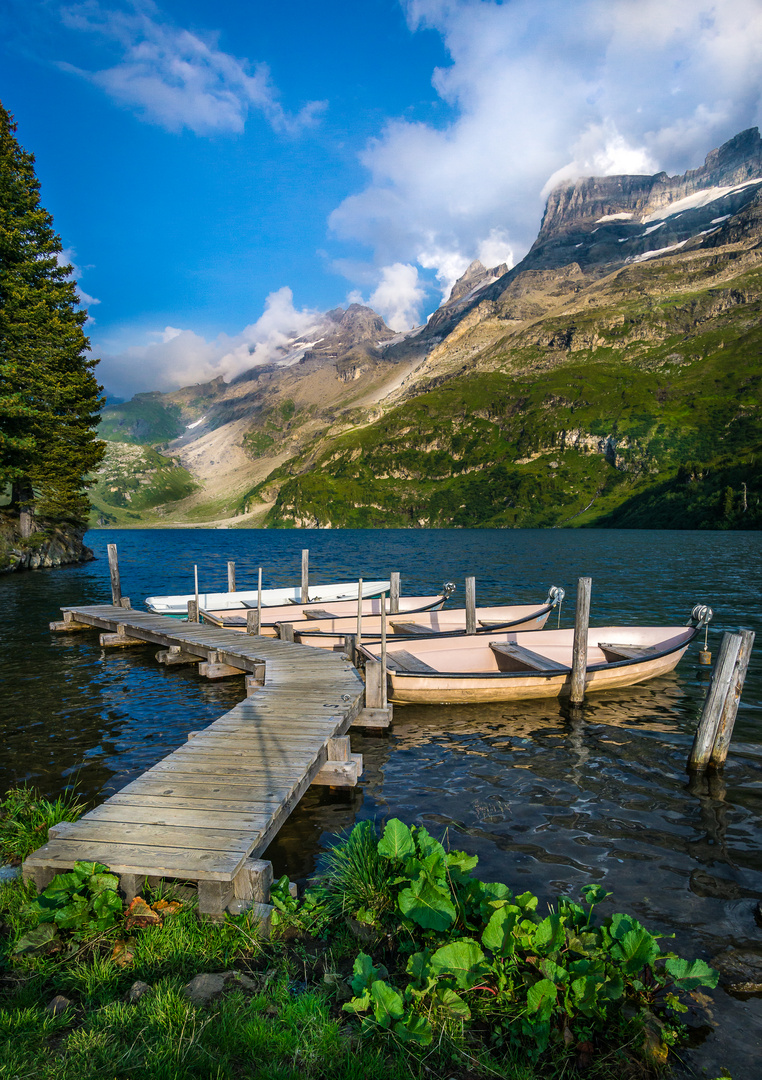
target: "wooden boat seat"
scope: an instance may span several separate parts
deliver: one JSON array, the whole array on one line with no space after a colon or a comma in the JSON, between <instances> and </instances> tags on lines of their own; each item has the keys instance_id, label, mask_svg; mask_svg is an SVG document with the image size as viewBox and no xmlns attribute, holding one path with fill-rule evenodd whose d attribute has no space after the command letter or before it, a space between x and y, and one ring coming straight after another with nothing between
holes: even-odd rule
<instances>
[{"instance_id":1,"label":"wooden boat seat","mask_svg":"<svg viewBox=\"0 0 762 1080\"><path fill-rule=\"evenodd\" d=\"M514 643L490 642L490 647L495 654L500 667L500 660L504 657L519 664L531 669L552 672L568 672L572 669L567 665L557 662ZM501 665L500 670L506 670Z\"/></svg>"},{"instance_id":2,"label":"wooden boat seat","mask_svg":"<svg viewBox=\"0 0 762 1080\"><path fill-rule=\"evenodd\" d=\"M605 653L621 659L628 659L645 658L658 652L653 646L643 646L627 644L611 644L599 642L598 647Z\"/></svg>"},{"instance_id":3,"label":"wooden boat seat","mask_svg":"<svg viewBox=\"0 0 762 1080\"><path fill-rule=\"evenodd\" d=\"M511 621L506 619L500 620L484 620L480 619L476 621L478 621L479 625L486 628L490 628L495 627L504 626L507 621Z\"/></svg>"},{"instance_id":4,"label":"wooden boat seat","mask_svg":"<svg viewBox=\"0 0 762 1080\"><path fill-rule=\"evenodd\" d=\"M231 627L246 626L246 618L239 615L220 615L209 612L203 609L199 610L199 616L203 618L203 621L220 628Z\"/></svg>"},{"instance_id":5,"label":"wooden boat seat","mask_svg":"<svg viewBox=\"0 0 762 1080\"><path fill-rule=\"evenodd\" d=\"M437 670L415 656L405 650L396 650L392 653L387 653L387 668L397 671L403 672L426 673L433 673L438 674Z\"/></svg>"},{"instance_id":6,"label":"wooden boat seat","mask_svg":"<svg viewBox=\"0 0 762 1080\"><path fill-rule=\"evenodd\" d=\"M431 627L411 622L398 622L394 621L389 623L395 633L403 635L414 635L431 636L434 632Z\"/></svg>"},{"instance_id":7,"label":"wooden boat seat","mask_svg":"<svg viewBox=\"0 0 762 1080\"><path fill-rule=\"evenodd\" d=\"M335 613L324 609L310 609L303 612L305 618L314 620L321 619L333 619L337 617Z\"/></svg>"}]
</instances>

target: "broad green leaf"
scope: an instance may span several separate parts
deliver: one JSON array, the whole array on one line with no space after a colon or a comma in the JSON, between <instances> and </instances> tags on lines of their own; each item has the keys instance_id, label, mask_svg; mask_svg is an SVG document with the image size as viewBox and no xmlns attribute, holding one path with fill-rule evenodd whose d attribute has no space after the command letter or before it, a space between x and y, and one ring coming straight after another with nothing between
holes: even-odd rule
<instances>
[{"instance_id":1,"label":"broad green leaf","mask_svg":"<svg viewBox=\"0 0 762 1080\"><path fill-rule=\"evenodd\" d=\"M404 1015L404 1005L402 997L399 992L382 980L377 980L372 983L370 993L374 1010L375 1019L383 1028L388 1029L394 1020L400 1020Z\"/></svg>"},{"instance_id":2,"label":"broad green leaf","mask_svg":"<svg viewBox=\"0 0 762 1080\"><path fill-rule=\"evenodd\" d=\"M49 922L44 922L21 937L13 949L14 954L33 954L45 950L50 943L55 939L58 933L58 927Z\"/></svg>"},{"instance_id":3,"label":"broad green leaf","mask_svg":"<svg viewBox=\"0 0 762 1080\"><path fill-rule=\"evenodd\" d=\"M370 1008L371 1002L370 990L366 989L362 994L353 998L348 1002L344 1003L342 1007L344 1011L350 1012L355 1014L366 1011Z\"/></svg>"},{"instance_id":4,"label":"broad green leaf","mask_svg":"<svg viewBox=\"0 0 762 1080\"><path fill-rule=\"evenodd\" d=\"M622 913L616 913L610 917L608 928L611 936L614 940L621 940L628 933L633 930L644 929L637 920L630 916Z\"/></svg>"},{"instance_id":5,"label":"broad green leaf","mask_svg":"<svg viewBox=\"0 0 762 1080\"><path fill-rule=\"evenodd\" d=\"M494 911L482 935L482 944L496 954L505 957L513 954L515 950L515 940L513 933L517 917L515 912L503 907Z\"/></svg>"},{"instance_id":6,"label":"broad green leaf","mask_svg":"<svg viewBox=\"0 0 762 1080\"><path fill-rule=\"evenodd\" d=\"M464 874L469 873L475 868L478 863L478 855L469 856L466 852L452 850L447 853L446 860L448 867L457 868Z\"/></svg>"},{"instance_id":7,"label":"broad green leaf","mask_svg":"<svg viewBox=\"0 0 762 1080\"><path fill-rule=\"evenodd\" d=\"M55 923L62 929L78 929L85 925L89 918L89 906L85 898L76 896L72 898L72 902L60 909L55 914Z\"/></svg>"},{"instance_id":8,"label":"broad green leaf","mask_svg":"<svg viewBox=\"0 0 762 1080\"><path fill-rule=\"evenodd\" d=\"M422 1016L414 1014L395 1023L393 1028L394 1032L402 1041L414 1042L419 1045L426 1046L431 1044L433 1037L433 1030L430 1023Z\"/></svg>"},{"instance_id":9,"label":"broad green leaf","mask_svg":"<svg viewBox=\"0 0 762 1080\"><path fill-rule=\"evenodd\" d=\"M463 1020L469 1020L471 1017L471 1012L465 1001L453 990L449 988L444 988L436 991L435 997L437 1004L441 1010L447 1013L451 1017Z\"/></svg>"},{"instance_id":10,"label":"broad green leaf","mask_svg":"<svg viewBox=\"0 0 762 1080\"><path fill-rule=\"evenodd\" d=\"M117 915L121 914L123 906L122 902L118 894L106 888L105 890L96 895L92 904L93 910L99 919L108 918L111 922L115 921Z\"/></svg>"},{"instance_id":11,"label":"broad green leaf","mask_svg":"<svg viewBox=\"0 0 762 1080\"><path fill-rule=\"evenodd\" d=\"M387 969L382 966L374 967L371 957L361 951L355 959L353 970L353 976L351 980L351 985L356 995L360 995L364 990L369 989L375 980L387 978Z\"/></svg>"},{"instance_id":12,"label":"broad green leaf","mask_svg":"<svg viewBox=\"0 0 762 1080\"><path fill-rule=\"evenodd\" d=\"M415 847L410 828L396 817L386 822L383 835L378 844L378 853L387 859L403 859L415 854Z\"/></svg>"},{"instance_id":13,"label":"broad green leaf","mask_svg":"<svg viewBox=\"0 0 762 1080\"><path fill-rule=\"evenodd\" d=\"M590 1015L595 1009L601 985L600 979L593 976L584 976L571 981L571 990L575 1006L586 1015Z\"/></svg>"},{"instance_id":14,"label":"broad green leaf","mask_svg":"<svg viewBox=\"0 0 762 1080\"><path fill-rule=\"evenodd\" d=\"M92 894L97 894L107 890L115 892L119 889L119 878L115 875L108 873L100 873L93 875L89 880L88 887Z\"/></svg>"},{"instance_id":15,"label":"broad green leaf","mask_svg":"<svg viewBox=\"0 0 762 1080\"><path fill-rule=\"evenodd\" d=\"M44 891L42 895L47 897L54 898L54 894L75 892L81 888L83 883L83 878L77 874L74 872L56 875Z\"/></svg>"},{"instance_id":16,"label":"broad green leaf","mask_svg":"<svg viewBox=\"0 0 762 1080\"><path fill-rule=\"evenodd\" d=\"M638 928L628 931L621 940L614 944L611 951L612 957L621 961L626 974L633 975L642 970L644 966L652 964L660 952L659 944L652 935L640 925Z\"/></svg>"},{"instance_id":17,"label":"broad green leaf","mask_svg":"<svg viewBox=\"0 0 762 1080\"><path fill-rule=\"evenodd\" d=\"M565 933L564 928L558 915L553 913L537 925L534 938L534 945L536 949L545 951L549 953L558 950L565 941Z\"/></svg>"},{"instance_id":18,"label":"broad green leaf","mask_svg":"<svg viewBox=\"0 0 762 1080\"><path fill-rule=\"evenodd\" d=\"M92 862L78 861L74 863L73 872L81 878L88 879L95 875L103 873L110 873L109 868L106 866L97 862Z\"/></svg>"},{"instance_id":19,"label":"broad green leaf","mask_svg":"<svg viewBox=\"0 0 762 1080\"><path fill-rule=\"evenodd\" d=\"M406 970L418 988L422 988L427 985L431 978L431 954L429 950L425 950L414 953L410 956L406 966Z\"/></svg>"},{"instance_id":20,"label":"broad green leaf","mask_svg":"<svg viewBox=\"0 0 762 1080\"><path fill-rule=\"evenodd\" d=\"M423 857L427 859L433 855L442 861L443 865L446 861L446 854L444 848L441 843L433 838L423 826L414 828L414 838L416 847Z\"/></svg>"},{"instance_id":21,"label":"broad green leaf","mask_svg":"<svg viewBox=\"0 0 762 1080\"><path fill-rule=\"evenodd\" d=\"M449 975L453 976L458 986L463 989L467 989L475 985L487 970L484 953L476 942L470 939L462 939L448 944L437 950L431 958L432 971L438 976Z\"/></svg>"},{"instance_id":22,"label":"broad green leaf","mask_svg":"<svg viewBox=\"0 0 762 1080\"><path fill-rule=\"evenodd\" d=\"M448 893L425 881L415 889L411 888L403 890L399 895L398 902L401 912L419 925L427 929L443 931L448 929L455 921L457 913Z\"/></svg>"},{"instance_id":23,"label":"broad green leaf","mask_svg":"<svg viewBox=\"0 0 762 1080\"><path fill-rule=\"evenodd\" d=\"M585 902L591 907L600 903L612 894L606 891L601 885L597 884L589 884L583 887L580 892Z\"/></svg>"},{"instance_id":24,"label":"broad green leaf","mask_svg":"<svg viewBox=\"0 0 762 1080\"><path fill-rule=\"evenodd\" d=\"M549 1020L557 999L557 986L548 979L542 979L529 988L527 999L527 1013L532 1014L537 1014L537 1020L541 1022Z\"/></svg>"},{"instance_id":25,"label":"broad green leaf","mask_svg":"<svg viewBox=\"0 0 762 1080\"><path fill-rule=\"evenodd\" d=\"M513 898L513 902L526 912L531 912L537 909L538 901L538 897L528 891L522 894Z\"/></svg>"},{"instance_id":26,"label":"broad green leaf","mask_svg":"<svg viewBox=\"0 0 762 1080\"><path fill-rule=\"evenodd\" d=\"M673 979L675 988L685 991L689 991L702 986L713 988L717 985L719 973L703 961L699 959L690 962L680 958L671 958L666 961L665 967L666 973Z\"/></svg>"},{"instance_id":27,"label":"broad green leaf","mask_svg":"<svg viewBox=\"0 0 762 1080\"><path fill-rule=\"evenodd\" d=\"M564 983L568 980L569 974L566 968L556 963L551 959L546 957L540 960L539 968L544 977L556 984L560 984Z\"/></svg>"}]
</instances>

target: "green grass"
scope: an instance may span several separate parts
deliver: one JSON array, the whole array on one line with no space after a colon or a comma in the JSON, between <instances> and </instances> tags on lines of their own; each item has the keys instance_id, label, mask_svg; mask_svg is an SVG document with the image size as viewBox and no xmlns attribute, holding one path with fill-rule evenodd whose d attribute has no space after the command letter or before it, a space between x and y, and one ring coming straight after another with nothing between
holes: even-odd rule
<instances>
[{"instance_id":1,"label":"green grass","mask_svg":"<svg viewBox=\"0 0 762 1080\"><path fill-rule=\"evenodd\" d=\"M40 797L34 789L22 787L8 790L0 804L0 862L16 865L48 840L48 828L62 821L75 821L84 812L84 805L73 791L51 801Z\"/></svg>"},{"instance_id":2,"label":"green grass","mask_svg":"<svg viewBox=\"0 0 762 1080\"><path fill-rule=\"evenodd\" d=\"M129 401L121 404L108 406L103 410L99 428L100 437L109 441L143 444L167 442L179 437L185 430L179 405L162 403L161 394L155 392L137 395Z\"/></svg>"}]
</instances>

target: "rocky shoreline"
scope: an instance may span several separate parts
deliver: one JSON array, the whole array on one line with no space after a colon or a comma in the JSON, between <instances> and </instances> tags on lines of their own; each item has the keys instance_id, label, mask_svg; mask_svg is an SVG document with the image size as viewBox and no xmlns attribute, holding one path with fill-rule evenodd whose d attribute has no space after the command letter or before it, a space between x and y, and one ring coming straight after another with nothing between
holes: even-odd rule
<instances>
[{"instance_id":1,"label":"rocky shoreline","mask_svg":"<svg viewBox=\"0 0 762 1080\"><path fill-rule=\"evenodd\" d=\"M84 531L71 528L56 527L33 533L29 538L22 538L17 523L6 519L0 526L0 574L44 568L55 568L66 565L90 561L95 558L94 553L83 542Z\"/></svg>"}]
</instances>

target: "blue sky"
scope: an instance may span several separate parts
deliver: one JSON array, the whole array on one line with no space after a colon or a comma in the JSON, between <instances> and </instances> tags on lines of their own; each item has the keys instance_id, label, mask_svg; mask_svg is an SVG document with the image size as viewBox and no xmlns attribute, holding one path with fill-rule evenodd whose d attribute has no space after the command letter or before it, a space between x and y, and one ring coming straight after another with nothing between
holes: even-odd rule
<instances>
[{"instance_id":1,"label":"blue sky","mask_svg":"<svg viewBox=\"0 0 762 1080\"><path fill-rule=\"evenodd\" d=\"M307 331L315 312L357 300L372 303L397 330L424 319L474 257L490 264L522 258L537 232L547 191L557 181L593 173L680 171L701 164L707 151L743 128L759 123L762 79L762 2L753 0L382 0L272 3L153 0L5 0L0 11L0 100L16 116L19 140L36 155L43 199L74 265L92 320L88 328L106 388L118 394L177 386L242 370L254 356L260 362L292 331Z\"/></svg>"}]
</instances>

